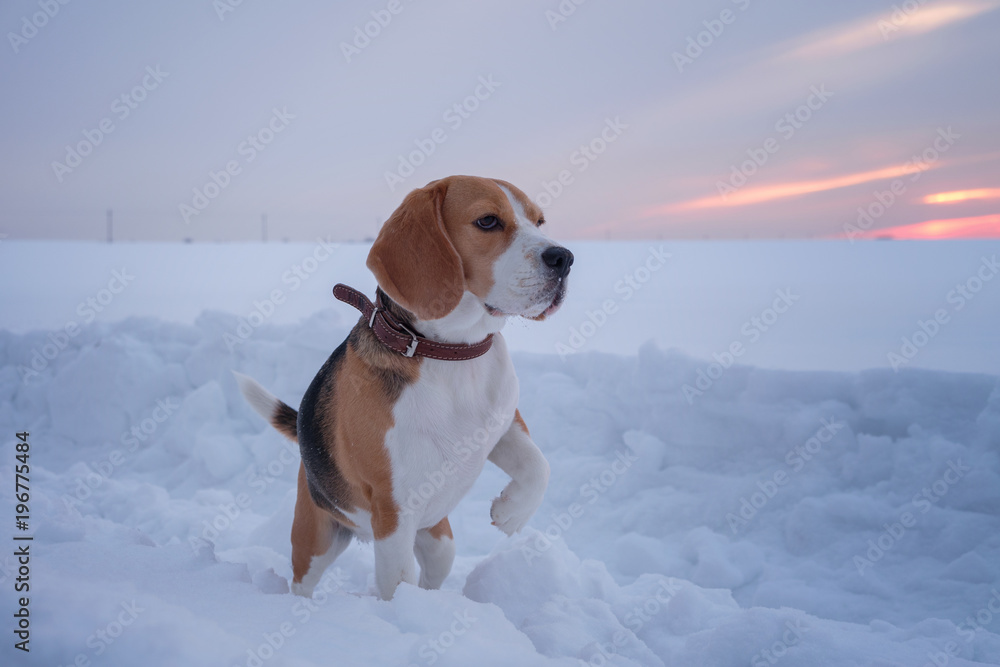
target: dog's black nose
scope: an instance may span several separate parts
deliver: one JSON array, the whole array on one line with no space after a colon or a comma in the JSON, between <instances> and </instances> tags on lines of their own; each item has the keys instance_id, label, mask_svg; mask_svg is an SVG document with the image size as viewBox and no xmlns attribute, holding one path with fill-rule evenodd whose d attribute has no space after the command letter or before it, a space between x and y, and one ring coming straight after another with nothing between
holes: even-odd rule
<instances>
[{"instance_id":1,"label":"dog's black nose","mask_svg":"<svg viewBox=\"0 0 1000 667\"><path fill-rule=\"evenodd\" d=\"M557 246L552 246L543 251L541 256L546 265L552 269L558 277L563 278L569 273L574 260L573 254L565 248Z\"/></svg>"}]
</instances>

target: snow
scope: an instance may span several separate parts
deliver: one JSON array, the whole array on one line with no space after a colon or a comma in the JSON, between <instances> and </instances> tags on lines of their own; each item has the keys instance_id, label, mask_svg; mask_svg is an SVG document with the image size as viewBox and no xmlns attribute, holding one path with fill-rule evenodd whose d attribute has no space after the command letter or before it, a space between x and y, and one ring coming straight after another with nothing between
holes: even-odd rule
<instances>
[{"instance_id":1,"label":"snow","mask_svg":"<svg viewBox=\"0 0 1000 667\"><path fill-rule=\"evenodd\" d=\"M508 539L488 523L490 502L507 480L491 465L451 516L459 555L440 592L403 585L391 602L376 599L372 546L354 543L328 571L311 601L290 595L290 528L299 453L253 412L240 395L231 369L247 374L292 405L357 317L353 309L333 304L328 289L339 280L370 291L363 246L340 245L321 263L313 246L186 246L54 244L3 242L0 257L20 278L0 296L0 432L11 443L19 430L31 433L31 654L12 649L15 561L10 548L0 559L4 628L3 664L303 666L314 665L859 665L898 666L1000 664L1000 361L996 352L1000 286L987 282L958 310L947 295L999 249L996 244L665 244L670 257L628 301L614 283L646 262L658 244L585 244L578 253L565 310L549 322L507 327L521 388L520 410L553 469L544 504L524 531ZM943 307L950 318L909 363L894 371L885 355ZM576 352L560 355L555 347L610 298L618 306ZM740 328L771 306L785 288L801 295L755 343ZM13 453L0 460L6 516L13 516ZM318 268L294 290L282 273L311 255ZM76 306L107 287L109 296L91 322ZM256 327L247 315L276 289L282 293ZM721 363L734 341L747 347L734 363ZM108 284L124 266L123 284Z\"/></svg>"}]
</instances>

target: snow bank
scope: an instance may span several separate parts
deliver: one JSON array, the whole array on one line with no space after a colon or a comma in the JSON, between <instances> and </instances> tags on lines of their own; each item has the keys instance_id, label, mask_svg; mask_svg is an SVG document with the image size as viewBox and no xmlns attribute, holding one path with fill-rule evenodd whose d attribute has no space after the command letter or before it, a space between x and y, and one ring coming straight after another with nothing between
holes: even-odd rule
<instances>
[{"instance_id":1,"label":"snow bank","mask_svg":"<svg viewBox=\"0 0 1000 667\"><path fill-rule=\"evenodd\" d=\"M523 533L507 539L489 525L489 502L504 485L504 474L490 466L452 516L458 551L455 568L440 592L403 586L391 603L375 599L371 545L352 545L325 577L312 602L288 595L290 524L299 454L244 404L229 370L244 372L293 405L353 320L353 313L326 310L295 327L265 323L236 344L226 338L240 327L238 316L208 311L188 325L137 317L113 324L98 321L63 340L58 331L0 332L0 433L31 433L33 549L32 591L33 639L29 660L5 644L4 664L187 665L730 665L1000 665L1000 383L996 376L887 368L857 373L771 371L734 364L705 387L698 379L709 363L647 344L631 357L587 352L567 356L515 353L523 415L553 467L545 504ZM56 337L60 350L32 375L17 371ZM10 591L13 558L1 561L4 591ZM5 480L13 477L12 456L0 462ZM0 491L10 509L12 483Z\"/></svg>"}]
</instances>

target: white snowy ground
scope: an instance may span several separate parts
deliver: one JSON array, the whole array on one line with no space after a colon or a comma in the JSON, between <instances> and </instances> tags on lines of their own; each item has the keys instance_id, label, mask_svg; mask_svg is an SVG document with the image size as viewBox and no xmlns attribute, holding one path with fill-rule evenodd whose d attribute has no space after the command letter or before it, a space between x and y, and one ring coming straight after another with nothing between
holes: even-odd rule
<instances>
[{"instance_id":1,"label":"white snowy ground","mask_svg":"<svg viewBox=\"0 0 1000 667\"><path fill-rule=\"evenodd\" d=\"M491 465L451 517L458 549L454 570L440 592L403 585L390 603L374 598L372 548L357 542L336 562L311 602L288 595L290 525L298 456L240 398L229 370L250 374L293 406L356 315L326 295L338 280L370 291L362 246L340 246L296 287L281 276L314 254L314 246L108 246L4 242L0 246L0 407L2 520L13 530L14 433L28 430L31 443L31 653L13 650L15 564L11 546L0 549L4 665L602 665L759 666L1000 664L1000 281L984 280L1000 244L663 243L668 262L644 275L650 244L579 244L567 307L548 323L507 327L522 388L521 411L554 471L544 505L524 533L507 539L488 523L489 503L506 479ZM259 328L240 320L277 289L282 297ZM887 354L906 352L903 337L914 343L915 355L896 372ZM614 305L603 326L587 327L588 315L610 300ZM614 286L627 275L642 286L629 297ZM743 351L730 368L724 352L739 342ZM570 356L555 353L559 343L581 349Z\"/></svg>"}]
</instances>

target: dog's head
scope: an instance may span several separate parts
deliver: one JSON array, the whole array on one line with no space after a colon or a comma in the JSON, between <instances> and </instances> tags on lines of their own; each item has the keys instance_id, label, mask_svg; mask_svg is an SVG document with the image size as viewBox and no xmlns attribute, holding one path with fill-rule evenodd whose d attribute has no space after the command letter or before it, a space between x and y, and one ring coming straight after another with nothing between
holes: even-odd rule
<instances>
[{"instance_id":1,"label":"dog's head","mask_svg":"<svg viewBox=\"0 0 1000 667\"><path fill-rule=\"evenodd\" d=\"M547 238L541 228L544 222L541 209L517 188L505 181L467 176L451 176L411 192L382 227L366 261L386 295L424 321L440 320L460 309L463 321L477 316L497 319L497 330L506 316L516 315L539 321L557 310L564 298L573 254Z\"/></svg>"}]
</instances>

